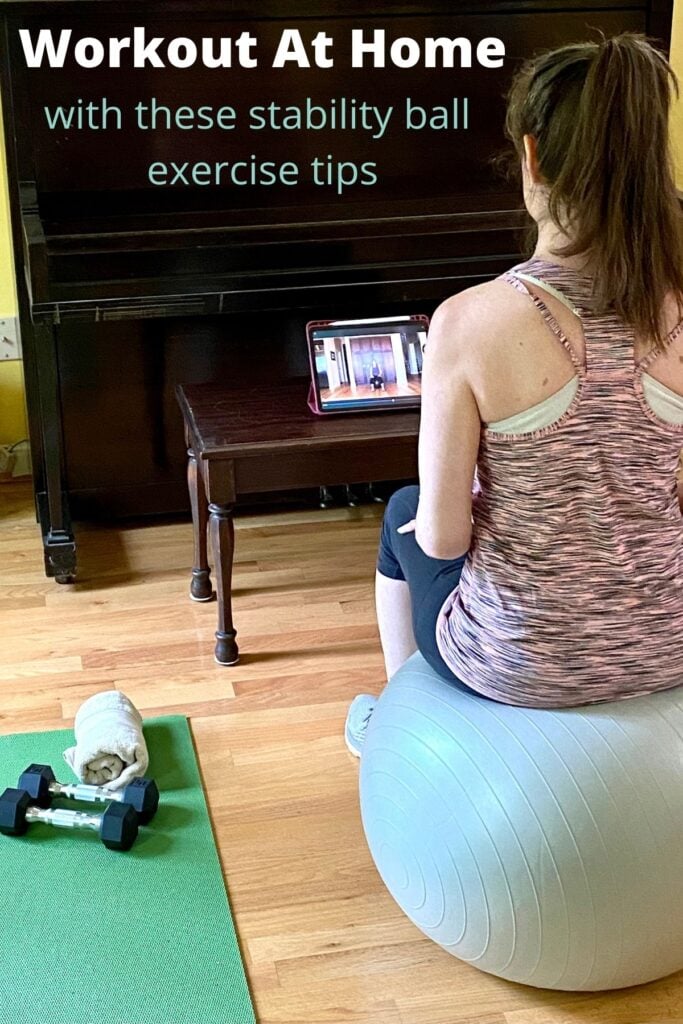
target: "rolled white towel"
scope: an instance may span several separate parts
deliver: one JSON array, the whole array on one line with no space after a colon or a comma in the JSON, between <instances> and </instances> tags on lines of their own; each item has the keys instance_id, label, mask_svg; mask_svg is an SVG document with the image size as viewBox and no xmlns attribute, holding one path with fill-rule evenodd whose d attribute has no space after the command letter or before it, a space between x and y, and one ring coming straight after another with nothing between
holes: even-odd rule
<instances>
[{"instance_id":1,"label":"rolled white towel","mask_svg":"<svg viewBox=\"0 0 683 1024\"><path fill-rule=\"evenodd\" d=\"M121 789L134 778L145 774L149 763L148 751L143 734L141 715L128 698L118 690L100 692L88 699L79 709L76 715L74 726L76 745L64 751L64 758L81 781L88 784L104 786L112 790Z\"/></svg>"}]
</instances>

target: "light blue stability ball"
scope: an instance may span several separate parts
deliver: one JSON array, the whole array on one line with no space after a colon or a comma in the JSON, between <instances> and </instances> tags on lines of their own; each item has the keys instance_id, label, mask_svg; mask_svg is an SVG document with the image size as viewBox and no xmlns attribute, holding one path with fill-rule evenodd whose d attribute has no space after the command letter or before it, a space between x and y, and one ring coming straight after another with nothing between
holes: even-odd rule
<instances>
[{"instance_id":1,"label":"light blue stability ball","mask_svg":"<svg viewBox=\"0 0 683 1024\"><path fill-rule=\"evenodd\" d=\"M386 687L371 718L361 758L360 791L362 821L372 857L388 890L415 925L451 954L484 971L522 984L562 990L593 991L630 986L654 980L683 968L683 687L642 697L568 709L533 709L507 705L471 694L465 687L444 681L416 654L399 670Z\"/></svg>"}]
</instances>

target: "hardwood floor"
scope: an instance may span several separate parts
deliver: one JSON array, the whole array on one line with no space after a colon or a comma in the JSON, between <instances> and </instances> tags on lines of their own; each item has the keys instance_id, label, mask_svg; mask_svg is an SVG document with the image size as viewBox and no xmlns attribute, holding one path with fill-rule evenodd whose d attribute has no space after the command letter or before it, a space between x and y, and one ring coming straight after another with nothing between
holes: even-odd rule
<instances>
[{"instance_id":1,"label":"hardwood floor","mask_svg":"<svg viewBox=\"0 0 683 1024\"><path fill-rule=\"evenodd\" d=\"M107 688L123 689L146 716L178 712L189 716L259 1024L645 1024L683 1021L683 973L647 986L602 995L555 993L526 988L491 977L454 959L422 936L394 905L376 873L364 843L357 802L357 764L346 751L341 731L348 702L358 691L380 692L383 669L373 611L372 580L381 509L372 507L241 517L236 528L235 614L243 660L235 668L221 668L212 661L215 604L196 604L187 599L192 542L190 523L115 528L79 527L79 583L65 588L43 578L40 544L27 485L0 485L0 733L69 727L78 706L92 693Z\"/></svg>"}]
</instances>

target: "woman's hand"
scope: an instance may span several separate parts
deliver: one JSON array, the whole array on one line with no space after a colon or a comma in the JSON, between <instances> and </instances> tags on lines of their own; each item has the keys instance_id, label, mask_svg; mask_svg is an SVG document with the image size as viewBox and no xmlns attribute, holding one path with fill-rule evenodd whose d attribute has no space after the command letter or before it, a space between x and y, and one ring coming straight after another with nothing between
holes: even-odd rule
<instances>
[{"instance_id":1,"label":"woman's hand","mask_svg":"<svg viewBox=\"0 0 683 1024\"><path fill-rule=\"evenodd\" d=\"M397 528L397 533L402 534L406 534L411 532L415 532L416 521L417 520L413 519L408 522L402 525Z\"/></svg>"}]
</instances>

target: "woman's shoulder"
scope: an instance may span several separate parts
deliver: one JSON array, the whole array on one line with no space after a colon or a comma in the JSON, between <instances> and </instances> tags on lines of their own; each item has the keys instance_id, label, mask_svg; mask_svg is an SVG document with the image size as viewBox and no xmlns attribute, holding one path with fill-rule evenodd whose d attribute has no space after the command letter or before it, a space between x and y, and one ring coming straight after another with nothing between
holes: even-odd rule
<instances>
[{"instance_id":1,"label":"woman's shoulder","mask_svg":"<svg viewBox=\"0 0 683 1024\"><path fill-rule=\"evenodd\" d=\"M437 310L445 314L462 314L471 311L484 311L488 309L494 312L502 305L508 305L510 299L514 299L516 292L510 285L501 278L494 278L456 292L441 302Z\"/></svg>"},{"instance_id":2,"label":"woman's shoulder","mask_svg":"<svg viewBox=\"0 0 683 1024\"><path fill-rule=\"evenodd\" d=\"M439 342L456 346L466 344L468 348L484 345L488 346L495 345L502 336L509 336L511 330L518 324L528 323L529 315L533 316L533 305L521 294L499 277L476 285L453 294L439 305L433 315L431 333L438 336Z\"/></svg>"}]
</instances>

